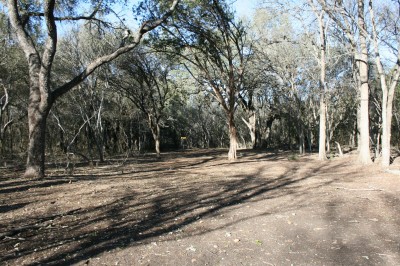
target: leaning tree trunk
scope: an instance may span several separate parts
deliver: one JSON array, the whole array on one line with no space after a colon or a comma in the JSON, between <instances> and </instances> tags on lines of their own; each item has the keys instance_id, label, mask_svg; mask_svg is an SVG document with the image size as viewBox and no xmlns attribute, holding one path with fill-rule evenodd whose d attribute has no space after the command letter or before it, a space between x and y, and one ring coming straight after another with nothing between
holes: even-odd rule
<instances>
[{"instance_id":1,"label":"leaning tree trunk","mask_svg":"<svg viewBox=\"0 0 400 266\"><path fill-rule=\"evenodd\" d=\"M254 149L256 148L256 113L253 111L252 110L247 120L244 118L242 118L243 121L246 125L248 127L251 139L251 148Z\"/></svg>"},{"instance_id":2,"label":"leaning tree trunk","mask_svg":"<svg viewBox=\"0 0 400 266\"><path fill-rule=\"evenodd\" d=\"M378 36L375 21L373 5L373 1L371 0L369 2L370 17L372 28L373 36L373 40L375 55L376 64L379 76L381 82L382 96L382 110L381 114L382 120L382 162L381 160L382 167L388 167L390 164L390 155L391 129L391 125L393 112L393 101L395 90L397 86L398 80L400 76L400 40L397 38L397 63L393 72L393 75L391 79L391 83L388 88L388 86L382 63L380 58ZM379 139L377 139L377 143L379 143Z\"/></svg>"},{"instance_id":3,"label":"leaning tree trunk","mask_svg":"<svg viewBox=\"0 0 400 266\"><path fill-rule=\"evenodd\" d=\"M237 158L237 131L236 126L234 122L234 114L233 112L229 112L228 117L229 136L230 138L230 146L228 155L228 159L231 160L236 160Z\"/></svg>"}]
</instances>

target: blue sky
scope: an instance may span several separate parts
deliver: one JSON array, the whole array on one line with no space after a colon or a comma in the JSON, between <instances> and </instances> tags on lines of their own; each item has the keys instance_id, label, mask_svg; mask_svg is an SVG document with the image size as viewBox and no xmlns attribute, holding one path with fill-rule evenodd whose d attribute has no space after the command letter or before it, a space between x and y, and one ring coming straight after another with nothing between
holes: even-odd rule
<instances>
[{"instance_id":1,"label":"blue sky","mask_svg":"<svg viewBox=\"0 0 400 266\"><path fill-rule=\"evenodd\" d=\"M228 0L228 2L233 2L233 6L236 10L238 14L239 17L244 16L246 16L251 17L251 16L259 1L260 0ZM128 3L137 3L141 0L131 0L133 1L128 1Z\"/></svg>"},{"instance_id":2,"label":"blue sky","mask_svg":"<svg viewBox=\"0 0 400 266\"><path fill-rule=\"evenodd\" d=\"M260 2L257 0L235 0L237 1L233 4L235 8L238 13L239 17L246 16L251 17L253 12L256 7L258 2Z\"/></svg>"}]
</instances>

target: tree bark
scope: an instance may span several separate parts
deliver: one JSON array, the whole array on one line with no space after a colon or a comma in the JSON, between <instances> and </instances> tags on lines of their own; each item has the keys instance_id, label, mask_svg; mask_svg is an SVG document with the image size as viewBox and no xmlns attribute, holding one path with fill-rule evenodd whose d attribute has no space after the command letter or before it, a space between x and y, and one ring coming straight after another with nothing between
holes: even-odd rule
<instances>
[{"instance_id":1,"label":"tree bark","mask_svg":"<svg viewBox=\"0 0 400 266\"><path fill-rule=\"evenodd\" d=\"M321 44L320 45L320 68L321 66L320 75L320 85L319 83L320 91L320 115L319 136L320 134L319 143L319 160L327 160L326 153L326 148L325 144L326 140L326 113L327 111L325 98L326 96L326 86L325 82L326 76L326 40L324 20L324 11L321 11L321 13L318 17L319 22L320 40Z\"/></svg>"},{"instance_id":2,"label":"tree bark","mask_svg":"<svg viewBox=\"0 0 400 266\"><path fill-rule=\"evenodd\" d=\"M45 140L47 119L49 108L42 110L38 107L39 103L32 104L32 101L28 108L29 139L29 142L27 151L27 155L26 170L24 174L24 178L40 178L44 177L45 171Z\"/></svg>"},{"instance_id":3,"label":"tree bark","mask_svg":"<svg viewBox=\"0 0 400 266\"><path fill-rule=\"evenodd\" d=\"M244 118L242 118L242 119L246 125L248 127L251 139L251 148L254 149L255 149L257 145L256 141L256 113L253 111L252 110L247 120Z\"/></svg>"},{"instance_id":4,"label":"tree bark","mask_svg":"<svg viewBox=\"0 0 400 266\"><path fill-rule=\"evenodd\" d=\"M358 58L356 58L358 66L358 73L360 81L360 101L359 105L360 125L359 123L360 133L359 131L360 136L358 146L359 144L359 150L358 161L363 164L368 164L372 163L370 154L369 131L369 95L368 72L368 50L366 38L364 34L366 30L364 15L364 0L358 0L358 25L361 31L365 31L360 34L360 43L361 53Z\"/></svg>"},{"instance_id":5,"label":"tree bark","mask_svg":"<svg viewBox=\"0 0 400 266\"><path fill-rule=\"evenodd\" d=\"M237 158L237 131L236 126L234 122L234 113L233 111L228 113L228 123L229 131L230 143L228 155L228 159L231 160L236 160Z\"/></svg>"},{"instance_id":6,"label":"tree bark","mask_svg":"<svg viewBox=\"0 0 400 266\"><path fill-rule=\"evenodd\" d=\"M304 130L303 126L300 126L299 139L299 154L301 155L305 154L305 137Z\"/></svg>"},{"instance_id":7,"label":"tree bark","mask_svg":"<svg viewBox=\"0 0 400 266\"><path fill-rule=\"evenodd\" d=\"M161 157L160 146L160 130L159 119L150 114L148 114L148 120L149 126L151 130L152 134L155 144L155 149L157 158L159 158Z\"/></svg>"},{"instance_id":8,"label":"tree bark","mask_svg":"<svg viewBox=\"0 0 400 266\"><path fill-rule=\"evenodd\" d=\"M157 158L160 158L161 157L160 144L160 127L157 123L156 128L155 145L155 147Z\"/></svg>"},{"instance_id":9,"label":"tree bark","mask_svg":"<svg viewBox=\"0 0 400 266\"><path fill-rule=\"evenodd\" d=\"M324 93L321 93L320 106L320 110L319 139L319 157L318 155L319 160L325 160L327 159L326 154L326 111L325 98Z\"/></svg>"}]
</instances>

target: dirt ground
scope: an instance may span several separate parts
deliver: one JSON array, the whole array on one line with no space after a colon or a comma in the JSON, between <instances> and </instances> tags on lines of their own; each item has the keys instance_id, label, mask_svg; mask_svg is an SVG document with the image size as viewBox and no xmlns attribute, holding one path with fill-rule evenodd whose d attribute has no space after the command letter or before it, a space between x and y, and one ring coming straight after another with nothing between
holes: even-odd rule
<instances>
[{"instance_id":1,"label":"dirt ground","mask_svg":"<svg viewBox=\"0 0 400 266\"><path fill-rule=\"evenodd\" d=\"M353 156L347 155L324 162L318 161L316 155L297 156L287 152L273 153L267 152L239 151L239 159L233 163L226 161L226 150L193 151L165 153L160 161L149 155L126 160L111 160L102 165L92 166L76 165L71 173L65 175L65 170L54 165L48 169L48 177L43 180L25 180L21 178L21 168L0 168L0 265L264 265L400 265L400 168L388 172L375 165L366 167L356 164Z\"/></svg>"}]
</instances>

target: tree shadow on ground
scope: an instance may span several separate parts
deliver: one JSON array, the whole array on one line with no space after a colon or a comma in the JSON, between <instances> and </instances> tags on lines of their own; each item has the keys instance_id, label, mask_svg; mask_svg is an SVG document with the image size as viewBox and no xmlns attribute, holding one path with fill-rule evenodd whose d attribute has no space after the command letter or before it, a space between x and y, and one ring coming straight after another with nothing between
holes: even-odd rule
<instances>
[{"instance_id":1,"label":"tree shadow on ground","mask_svg":"<svg viewBox=\"0 0 400 266\"><path fill-rule=\"evenodd\" d=\"M213 216L227 210L237 208L243 203L283 197L289 195L306 195L308 191L331 183L334 180L322 180L311 186L302 186L302 182L323 172L332 170L321 164L301 174L298 164L294 164L278 175L266 175L269 165L261 165L250 173L241 173L233 164L229 164L225 174L209 172L187 177L188 172L179 171L180 168L200 169L213 158L200 158L187 164L174 165L173 170L153 164L153 168L142 168L134 172L117 175L108 174L91 176L75 176L67 178L60 177L55 181L33 181L29 184L16 183L12 188L4 190L0 195L4 199L13 197L13 193L21 192L28 193L22 197L14 198L14 202L7 202L7 206L26 207L17 205L19 200L27 201L34 198L36 202L42 200L44 205L49 207L47 213L38 215L34 210L29 215L2 222L3 226L0 232L2 239L0 246L1 262L19 261L29 257L33 265L68 265L91 258L107 251L147 243L160 236L165 236L165 240L178 237L189 237L181 229L201 219ZM71 201L68 208L50 208L58 200ZM204 228L193 233L199 235L214 229ZM284 208L295 208L291 203L282 202ZM215 169L219 169L226 163L214 164ZM80 204L83 200L95 202L87 205ZM263 160L267 162L270 158L266 156ZM87 189L80 192L81 187ZM65 196L60 196L60 191Z\"/></svg>"}]
</instances>

